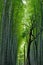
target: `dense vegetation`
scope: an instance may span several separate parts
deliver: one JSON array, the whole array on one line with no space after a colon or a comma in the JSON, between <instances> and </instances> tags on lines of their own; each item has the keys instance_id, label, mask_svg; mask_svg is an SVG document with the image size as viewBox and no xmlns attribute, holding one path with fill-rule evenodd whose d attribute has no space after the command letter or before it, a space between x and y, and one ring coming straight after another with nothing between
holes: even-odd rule
<instances>
[{"instance_id":1,"label":"dense vegetation","mask_svg":"<svg viewBox=\"0 0 43 65\"><path fill-rule=\"evenodd\" d=\"M0 0L0 65L43 65L43 0Z\"/></svg>"}]
</instances>

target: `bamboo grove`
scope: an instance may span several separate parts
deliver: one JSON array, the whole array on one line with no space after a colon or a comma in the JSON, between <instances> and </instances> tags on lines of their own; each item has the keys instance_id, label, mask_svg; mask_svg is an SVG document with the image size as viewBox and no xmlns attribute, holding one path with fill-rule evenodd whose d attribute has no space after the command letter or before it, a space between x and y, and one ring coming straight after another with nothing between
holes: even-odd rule
<instances>
[{"instance_id":1,"label":"bamboo grove","mask_svg":"<svg viewBox=\"0 0 43 65\"><path fill-rule=\"evenodd\" d=\"M0 0L0 65L43 65L43 0Z\"/></svg>"}]
</instances>

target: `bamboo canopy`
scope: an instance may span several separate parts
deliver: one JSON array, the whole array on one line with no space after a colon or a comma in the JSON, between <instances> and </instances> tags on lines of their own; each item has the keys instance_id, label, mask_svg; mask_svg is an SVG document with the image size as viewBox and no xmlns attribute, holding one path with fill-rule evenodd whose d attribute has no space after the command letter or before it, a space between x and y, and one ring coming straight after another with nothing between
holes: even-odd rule
<instances>
[{"instance_id":1,"label":"bamboo canopy","mask_svg":"<svg viewBox=\"0 0 43 65\"><path fill-rule=\"evenodd\" d=\"M43 0L0 0L0 65L43 65Z\"/></svg>"}]
</instances>

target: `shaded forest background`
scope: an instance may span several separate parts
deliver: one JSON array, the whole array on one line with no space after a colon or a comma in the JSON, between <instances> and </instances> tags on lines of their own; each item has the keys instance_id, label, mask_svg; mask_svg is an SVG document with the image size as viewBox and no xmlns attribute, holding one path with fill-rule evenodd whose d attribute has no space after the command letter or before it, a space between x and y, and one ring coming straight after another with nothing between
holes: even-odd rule
<instances>
[{"instance_id":1,"label":"shaded forest background","mask_svg":"<svg viewBox=\"0 0 43 65\"><path fill-rule=\"evenodd\" d=\"M0 0L0 65L43 65L43 0Z\"/></svg>"}]
</instances>

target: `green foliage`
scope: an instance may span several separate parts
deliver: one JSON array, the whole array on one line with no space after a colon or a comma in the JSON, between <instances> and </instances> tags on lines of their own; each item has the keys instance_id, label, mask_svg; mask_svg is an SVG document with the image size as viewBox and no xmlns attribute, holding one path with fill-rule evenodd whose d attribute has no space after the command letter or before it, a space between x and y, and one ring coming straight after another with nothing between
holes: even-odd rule
<instances>
[{"instance_id":1,"label":"green foliage","mask_svg":"<svg viewBox=\"0 0 43 65\"><path fill-rule=\"evenodd\" d=\"M30 30L32 26L33 23L33 28L32 33L37 39L34 40L33 44L35 41L36 40L37 40L36 43L39 43L37 44L42 46L42 42L43 38L42 40L43 36L43 33L41 32L39 37L37 38L37 34L39 33L41 28L43 28L43 1L39 0L6 0L6 4L5 1L1 0L0 1L0 44L2 44L3 39L4 41L3 44L2 48L3 47L5 43L5 48L8 43L9 46L7 47L11 48L12 52L11 50L12 58L13 62L13 65L14 65L14 62L16 65L16 62L17 58L15 61L15 57L16 59L18 54L19 56L20 54L19 59L20 61L20 63L22 59L20 60L21 57L23 54L23 56L23 58L22 56L23 60L24 62L24 58L23 59L24 56L23 53L24 55L24 45L26 45L26 50L27 48L27 44L29 41L29 36ZM3 13L4 15L4 20L3 17ZM4 39L6 39L7 37L7 40L4 40ZM3 35L4 37L4 38L2 37ZM23 46L23 48L20 47ZM15 51L12 50L13 48L14 50ZM34 47L33 45L32 48ZM11 11L10 9L11 7ZM11 47L10 46L11 43ZM22 54L21 56L20 53L21 54ZM38 48L39 50L39 47ZM37 57L37 54L36 55Z\"/></svg>"}]
</instances>

